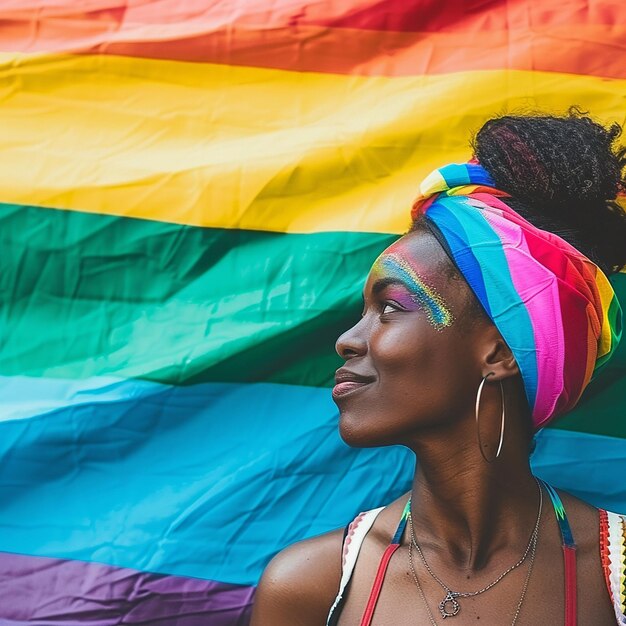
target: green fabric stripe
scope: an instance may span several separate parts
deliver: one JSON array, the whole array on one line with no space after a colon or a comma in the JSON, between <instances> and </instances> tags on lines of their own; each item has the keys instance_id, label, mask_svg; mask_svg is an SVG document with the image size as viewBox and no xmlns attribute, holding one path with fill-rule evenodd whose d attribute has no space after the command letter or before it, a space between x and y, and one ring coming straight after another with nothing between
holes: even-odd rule
<instances>
[{"instance_id":1,"label":"green fabric stripe","mask_svg":"<svg viewBox=\"0 0 626 626\"><path fill-rule=\"evenodd\" d=\"M267 381L318 386L330 385L339 360L334 351L334 343L339 334L359 318L362 284L374 258L397 236L385 234L351 233L288 234L224 229L206 229L151 221L20 206L0 205L0 240L2 247L2 270L0 280L0 374L80 378L99 375L137 377L173 384L185 384L208 381ZM597 379L589 387L577 409L554 423L551 427L626 438L626 339ZM621 302L626 304L626 273L611 277Z\"/></svg>"},{"instance_id":2,"label":"green fabric stripe","mask_svg":"<svg viewBox=\"0 0 626 626\"><path fill-rule=\"evenodd\" d=\"M353 233L290 234L222 229L207 229L143 220L21 206L0 205L0 234L3 256L0 295L0 374L80 378L98 375L137 377L174 384L208 381L269 381L319 386L330 384L339 360L334 351L335 338L359 317L363 281L374 259L397 235Z\"/></svg>"}]
</instances>

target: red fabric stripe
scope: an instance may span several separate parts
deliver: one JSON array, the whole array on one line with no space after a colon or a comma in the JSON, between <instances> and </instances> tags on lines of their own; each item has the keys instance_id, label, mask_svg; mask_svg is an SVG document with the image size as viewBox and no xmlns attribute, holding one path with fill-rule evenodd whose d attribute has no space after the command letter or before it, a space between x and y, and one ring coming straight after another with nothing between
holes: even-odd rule
<instances>
[{"instance_id":1,"label":"red fabric stripe","mask_svg":"<svg viewBox=\"0 0 626 626\"><path fill-rule=\"evenodd\" d=\"M582 261L572 256L568 258L546 246L545 242L531 233L526 233L526 241L531 255L541 260L542 264L559 275L565 275L568 283L562 280L558 281L559 300L561 304L561 310L554 310L549 314L560 315L563 327L565 356L564 363L564 384L566 391L560 398L556 406L557 414L567 411L577 402L584 387L584 382L588 369L588 360L597 350L597 337L593 336L587 322L587 306L594 300L593 291L597 296L597 287L595 283L595 272L592 276L590 269L582 267ZM580 271L586 275L586 280L579 280ZM581 333L580 328L587 328L587 333ZM596 309L596 313L602 313Z\"/></svg>"},{"instance_id":2,"label":"red fabric stripe","mask_svg":"<svg viewBox=\"0 0 626 626\"><path fill-rule=\"evenodd\" d=\"M227 23L233 25L266 26L268 30L288 26L312 25L363 30L409 32L490 33L507 30L530 30L588 25L611 26L626 22L626 6L619 0L538 0L448 0L444 3L437 0L335 0L331 2L304 0L247 0L243 2L207 2L203 0L82 0L79 4L72 0L3 0L1 14L7 19L37 18L68 29L86 19L105 27L109 23L140 26L159 24L201 23L213 30Z\"/></svg>"},{"instance_id":3,"label":"red fabric stripe","mask_svg":"<svg viewBox=\"0 0 626 626\"><path fill-rule=\"evenodd\" d=\"M565 573L565 626L576 626L577 622L577 583L576 560L576 548L563 545Z\"/></svg>"},{"instance_id":4,"label":"red fabric stripe","mask_svg":"<svg viewBox=\"0 0 626 626\"><path fill-rule=\"evenodd\" d=\"M399 76L406 75L432 75L462 71L506 69L561 72L619 78L626 78L626 66L615 51L623 48L626 31L626 4L567 2L560 4L556 0L515 2L471 0L470 4L455 0L449 4L425 0L377 2L352 0L306 4L300 1L282 0L268 4L260 0L237 7L230 3L206 3L199 0L148 2L134 2L119 0L90 0L79 4L65 0L49 3L33 0L23 3L4 3L0 12L0 50L12 52L57 52L92 53L344 74Z\"/></svg>"},{"instance_id":5,"label":"red fabric stripe","mask_svg":"<svg viewBox=\"0 0 626 626\"><path fill-rule=\"evenodd\" d=\"M486 33L520 27L533 29L546 26L577 25L586 23L605 24L615 24L624 19L624 4L612 1L590 3L586 0L565 0L561 2L553 0L527 0L510 2L499 0L425 0L408 2L404 0L380 0L376 2L352 2L348 4L361 5L339 17L330 16L324 19L315 19L315 23L338 27L415 32L459 32L478 31Z\"/></svg>"},{"instance_id":6,"label":"red fabric stripe","mask_svg":"<svg viewBox=\"0 0 626 626\"><path fill-rule=\"evenodd\" d=\"M586 309L589 303L581 301L580 295L575 294L571 286L563 281L559 281L559 298L562 303L565 354L564 363L564 383L568 393L562 395L557 403L556 413L561 414L570 410L578 401L588 382L589 361L597 355L597 338L592 336ZM570 309L574 305L578 305L576 309Z\"/></svg>"},{"instance_id":7,"label":"red fabric stripe","mask_svg":"<svg viewBox=\"0 0 626 626\"><path fill-rule=\"evenodd\" d=\"M377 572L363 616L360 623L360 626L370 626L376 605L381 591L384 578L390 559L393 554L398 548L400 544L390 544L386 549L381 559Z\"/></svg>"}]
</instances>

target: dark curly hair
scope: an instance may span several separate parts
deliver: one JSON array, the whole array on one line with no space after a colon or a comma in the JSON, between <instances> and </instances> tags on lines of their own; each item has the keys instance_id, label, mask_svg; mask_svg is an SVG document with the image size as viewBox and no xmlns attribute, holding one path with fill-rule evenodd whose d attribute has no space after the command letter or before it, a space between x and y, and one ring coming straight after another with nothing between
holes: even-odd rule
<instances>
[{"instance_id":1,"label":"dark curly hair","mask_svg":"<svg viewBox=\"0 0 626 626\"><path fill-rule=\"evenodd\" d=\"M618 194L626 192L626 149L617 143L623 129L617 124L604 127L576 107L571 107L566 115L507 115L488 120L479 130L471 142L475 157L494 179L496 187L511 194L506 203L537 227L560 236L592 260L608 275L626 266L626 213L616 200ZM477 299L470 297L464 321L468 329L485 314ZM429 231L441 241L436 231L431 229L426 218L421 213L411 225L410 231ZM463 280L451 259L444 269L450 280ZM530 452L534 449L531 421L528 425Z\"/></svg>"},{"instance_id":2,"label":"dark curly hair","mask_svg":"<svg viewBox=\"0 0 626 626\"><path fill-rule=\"evenodd\" d=\"M605 127L593 120L576 107L572 107L566 116L505 116L487 121L475 136L472 145L476 158L494 179L497 187L512 195L511 207L537 227L557 234L585 254L608 274L618 271L626 264L626 214L615 200L618 194L626 191L626 148L616 145L622 130L618 123Z\"/></svg>"},{"instance_id":3,"label":"dark curly hair","mask_svg":"<svg viewBox=\"0 0 626 626\"><path fill-rule=\"evenodd\" d=\"M475 156L496 182L496 187L510 194L507 204L536 226L560 236L590 258L607 274L616 272L626 265L626 213L616 201L617 194L626 192L626 148L617 144L622 130L619 123L604 127L576 107L571 107L566 115L507 115L488 120L476 134L471 143ZM413 224L410 230L424 230L421 215Z\"/></svg>"}]
</instances>

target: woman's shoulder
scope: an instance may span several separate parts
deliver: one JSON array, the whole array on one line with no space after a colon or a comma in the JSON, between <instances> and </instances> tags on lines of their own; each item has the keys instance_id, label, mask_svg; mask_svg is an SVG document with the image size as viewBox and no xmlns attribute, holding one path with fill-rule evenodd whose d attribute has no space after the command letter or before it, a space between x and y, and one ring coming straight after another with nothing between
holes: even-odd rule
<instances>
[{"instance_id":1,"label":"woman's shoulder","mask_svg":"<svg viewBox=\"0 0 626 626\"><path fill-rule=\"evenodd\" d=\"M622 516L608 512L589 503L565 491L558 489L557 491L561 500L565 514L572 532L574 541L580 553L597 555L599 543L603 541L606 530L607 519L612 519L614 524L617 519L622 520Z\"/></svg>"},{"instance_id":2,"label":"woman's shoulder","mask_svg":"<svg viewBox=\"0 0 626 626\"><path fill-rule=\"evenodd\" d=\"M598 529L602 533L604 524L609 520L615 523L623 523L626 519L626 515L611 512L593 505L565 491L557 490L563 504L564 509L570 522L577 544L583 542L592 544L597 543L598 537Z\"/></svg>"},{"instance_id":3,"label":"woman's shoulder","mask_svg":"<svg viewBox=\"0 0 626 626\"><path fill-rule=\"evenodd\" d=\"M409 494L405 494L386 506L359 513L350 523L349 528L340 528L293 544L278 553L266 567L256 592L251 626L279 625L302 626L325 623L330 609L336 599L342 580L346 558L349 551L348 561L355 558L360 544L367 534L376 543L389 543Z\"/></svg>"},{"instance_id":4,"label":"woman's shoulder","mask_svg":"<svg viewBox=\"0 0 626 626\"><path fill-rule=\"evenodd\" d=\"M288 625L293 626L325 623L329 608L333 602L338 589L342 570L341 564L344 529L342 528L321 535L294 543L277 554L266 567L256 592L251 626L275 626Z\"/></svg>"},{"instance_id":5,"label":"woman's shoulder","mask_svg":"<svg viewBox=\"0 0 626 626\"><path fill-rule=\"evenodd\" d=\"M594 597L592 588L597 587L596 597L608 593L619 624L626 624L626 553L626 516L593 506L569 494L559 491L567 516L570 521L575 542L577 546L579 564L583 573L587 575L582 593Z\"/></svg>"},{"instance_id":6,"label":"woman's shoulder","mask_svg":"<svg viewBox=\"0 0 626 626\"><path fill-rule=\"evenodd\" d=\"M406 495L386 506L359 513L350 523L349 528L341 528L293 544L281 551L270 561L263 574L256 593L251 626L279 626L283 624L293 626L325 623L329 610L339 591L347 551L355 558L354 546L362 542L366 534L371 535L374 541L389 541L408 496ZM353 549L347 550L351 544Z\"/></svg>"}]
</instances>

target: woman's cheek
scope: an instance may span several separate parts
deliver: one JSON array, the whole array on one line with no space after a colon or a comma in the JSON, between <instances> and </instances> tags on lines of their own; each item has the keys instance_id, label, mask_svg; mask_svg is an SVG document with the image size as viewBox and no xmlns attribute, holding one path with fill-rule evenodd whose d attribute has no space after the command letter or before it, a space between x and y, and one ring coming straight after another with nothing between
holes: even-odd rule
<instances>
[{"instance_id":1,"label":"woman's cheek","mask_svg":"<svg viewBox=\"0 0 626 626\"><path fill-rule=\"evenodd\" d=\"M439 337L439 333L426 324L419 316L406 314L406 320L400 320L383 325L372 334L370 342L370 348L374 362L381 368L387 369L395 374L400 374L405 371L411 376L415 370L427 367L432 360L430 347ZM437 337L432 337L433 332Z\"/></svg>"},{"instance_id":2,"label":"woman's cheek","mask_svg":"<svg viewBox=\"0 0 626 626\"><path fill-rule=\"evenodd\" d=\"M374 329L370 337L370 347L371 355L374 361L389 362L404 358L404 343L413 339L411 335L413 334L415 330L412 325L397 319L384 322L380 321ZM402 313L398 313L395 315L407 315Z\"/></svg>"}]
</instances>

